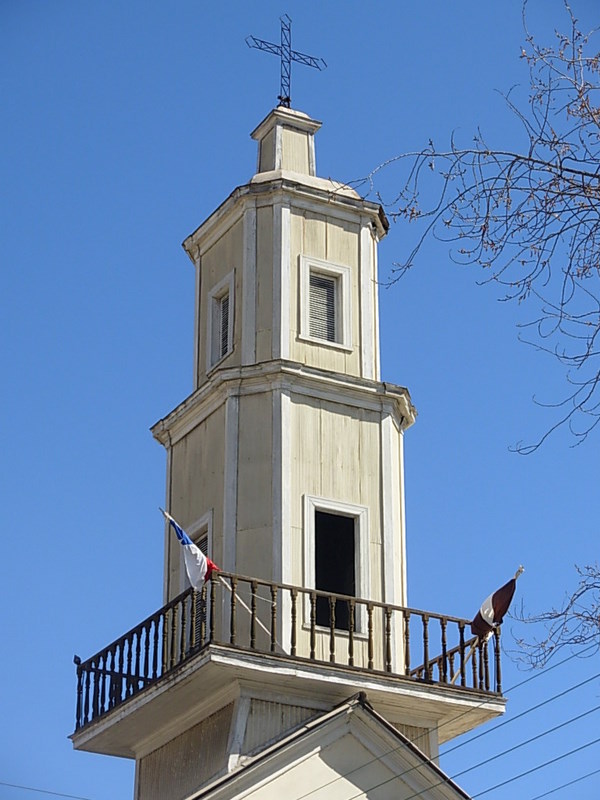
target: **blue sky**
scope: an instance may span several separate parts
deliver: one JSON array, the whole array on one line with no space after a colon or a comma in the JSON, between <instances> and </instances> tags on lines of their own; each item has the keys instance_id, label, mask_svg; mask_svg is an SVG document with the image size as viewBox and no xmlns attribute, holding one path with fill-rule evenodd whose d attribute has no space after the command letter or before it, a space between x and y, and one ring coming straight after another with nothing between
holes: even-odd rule
<instances>
[{"instance_id":1,"label":"blue sky","mask_svg":"<svg viewBox=\"0 0 600 800\"><path fill-rule=\"evenodd\" d=\"M100 800L132 798L132 763L73 751L66 736L73 730L75 697L74 653L88 657L160 606L162 601L164 454L147 429L191 392L194 272L179 243L255 168L255 145L247 135L276 103L279 86L278 60L245 47L247 34L278 41L280 13L293 19L293 47L325 58L328 70L293 69L292 104L324 123L317 137L317 172L347 182L361 177L392 155L422 147L431 138L444 146L453 132L467 143L479 125L492 145L518 146L520 134L497 91L526 83L520 3L372 2L203 3L193 2L52 2L3 0L0 10L2 292L2 504L4 515L0 576L5 611L0 691L4 736L0 765L0 798L43 797L36 792L1 785L10 783ZM555 417L531 400L557 401L565 385L555 362L518 342L516 324L531 318L532 309L499 303L493 288L476 286L477 272L451 264L445 245L431 241L411 274L381 294L382 378L409 387L420 417L406 436L409 601L413 606L471 618L484 597L525 564L517 593L533 611L556 604L575 581L574 565L596 560L600 503L598 489L598 436L575 450L564 430L526 459L509 452L509 445L541 434ZM450 775L598 704L598 680L449 755L441 763ZM458 780L473 794L596 737L595 714ZM508 718L594 674L598 659L571 661L509 693ZM599 757L597 746L485 796L529 798L591 770ZM380 248L381 275L385 278L411 241L412 229L397 224ZM544 37L563 19L559 0L531 0L532 27ZM593 0L576 3L584 28L596 23ZM527 677L505 658L504 685L507 689ZM598 797L597 776L578 785L578 798ZM382 173L381 190L393 192L394 175Z\"/></svg>"}]
</instances>

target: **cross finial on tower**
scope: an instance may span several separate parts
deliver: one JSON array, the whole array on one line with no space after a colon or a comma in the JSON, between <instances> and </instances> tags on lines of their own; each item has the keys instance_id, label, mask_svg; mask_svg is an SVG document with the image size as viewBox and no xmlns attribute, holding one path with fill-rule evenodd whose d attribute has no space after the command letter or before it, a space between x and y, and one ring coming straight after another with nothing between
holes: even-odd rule
<instances>
[{"instance_id":1,"label":"cross finial on tower","mask_svg":"<svg viewBox=\"0 0 600 800\"><path fill-rule=\"evenodd\" d=\"M304 54L291 49L291 19L285 14L280 18L281 24L281 44L277 45L249 35L245 40L249 47L259 49L280 56L281 62L281 77L279 101L281 105L289 108L291 103L291 92L290 88L291 78L291 62L294 61L321 70L326 68L327 64L323 59Z\"/></svg>"}]
</instances>

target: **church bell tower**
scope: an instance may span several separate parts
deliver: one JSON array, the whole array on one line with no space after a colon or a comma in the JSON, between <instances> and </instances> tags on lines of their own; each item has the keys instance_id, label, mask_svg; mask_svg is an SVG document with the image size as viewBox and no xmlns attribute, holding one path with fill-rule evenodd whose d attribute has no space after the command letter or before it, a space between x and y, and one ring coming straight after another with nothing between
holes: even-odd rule
<instances>
[{"instance_id":1,"label":"church bell tower","mask_svg":"<svg viewBox=\"0 0 600 800\"><path fill-rule=\"evenodd\" d=\"M258 149L256 174L237 189L182 243L195 269L194 392L151 429L167 453L167 510L222 570L198 592L188 586L179 541L165 530L164 607L78 667L78 703L74 747L136 759L136 800L305 796L278 783L272 794L260 787L295 769L305 791L323 791L328 779L344 781L339 798L370 797L366 774L376 752L402 754L404 767L379 760L377 769L391 770L389 797L397 797L412 762L420 764L421 797L466 797L447 777L444 792L427 788L439 785L438 745L502 712L499 640L468 640L468 621L407 607L403 437L416 415L407 389L380 381L378 314L377 247L389 228L383 209L343 184L316 176L315 137L321 123L298 111L279 105L251 132ZM324 763L332 775L319 784Z\"/></svg>"},{"instance_id":2,"label":"church bell tower","mask_svg":"<svg viewBox=\"0 0 600 800\"><path fill-rule=\"evenodd\" d=\"M387 221L379 205L364 201L350 188L316 176L314 136L321 124L297 111L278 106L251 133L258 145L258 170L249 183L237 189L183 244L196 269L195 393L152 429L168 453L168 505L171 513L197 540L204 539L212 557L225 571L400 604L406 602L403 490L402 432L415 420L408 390L379 382L377 243L387 232ZM165 576L165 600L171 599L184 589L178 541L170 537Z\"/></svg>"}]
</instances>

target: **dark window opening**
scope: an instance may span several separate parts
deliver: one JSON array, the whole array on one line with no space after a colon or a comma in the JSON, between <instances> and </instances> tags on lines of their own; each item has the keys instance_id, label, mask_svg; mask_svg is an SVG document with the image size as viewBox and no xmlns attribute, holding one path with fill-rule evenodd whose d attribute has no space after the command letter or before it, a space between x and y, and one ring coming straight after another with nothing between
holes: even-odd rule
<instances>
[{"instance_id":1,"label":"dark window opening","mask_svg":"<svg viewBox=\"0 0 600 800\"><path fill-rule=\"evenodd\" d=\"M355 518L316 510L315 515L315 569L316 589L332 593L356 596L355 559ZM336 628L349 630L349 609L347 600L336 600L334 610ZM317 596L316 611L316 623L321 626L330 627L330 609L329 598Z\"/></svg>"}]
</instances>

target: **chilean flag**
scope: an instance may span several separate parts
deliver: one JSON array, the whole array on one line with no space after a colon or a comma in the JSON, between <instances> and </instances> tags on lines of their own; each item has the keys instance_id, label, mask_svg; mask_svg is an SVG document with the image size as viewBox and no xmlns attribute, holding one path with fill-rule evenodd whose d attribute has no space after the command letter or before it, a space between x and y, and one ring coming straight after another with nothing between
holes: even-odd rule
<instances>
[{"instance_id":1,"label":"chilean flag","mask_svg":"<svg viewBox=\"0 0 600 800\"><path fill-rule=\"evenodd\" d=\"M474 618L471 623L471 632L476 636L483 638L487 637L493 629L499 625L507 612L515 592L516 586L516 581L525 569L520 566L513 578L487 598L483 602L480 609Z\"/></svg>"},{"instance_id":2,"label":"chilean flag","mask_svg":"<svg viewBox=\"0 0 600 800\"><path fill-rule=\"evenodd\" d=\"M171 516L162 509L160 509L164 516L174 530L178 539L183 547L186 571L191 584L197 591L201 590L204 583L211 578L212 572L219 569L193 542L185 532Z\"/></svg>"}]
</instances>

